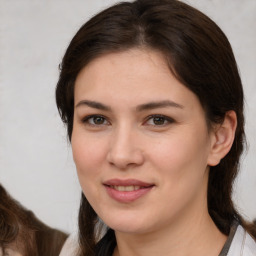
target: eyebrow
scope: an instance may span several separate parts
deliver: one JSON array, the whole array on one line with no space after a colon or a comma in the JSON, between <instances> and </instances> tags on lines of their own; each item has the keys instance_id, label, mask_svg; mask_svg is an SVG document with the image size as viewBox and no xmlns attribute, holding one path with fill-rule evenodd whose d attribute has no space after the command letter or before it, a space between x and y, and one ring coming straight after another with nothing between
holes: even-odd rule
<instances>
[{"instance_id":1,"label":"eyebrow","mask_svg":"<svg viewBox=\"0 0 256 256\"><path fill-rule=\"evenodd\" d=\"M154 109L158 108L173 107L183 109L184 107L184 106L169 100L163 100L165 101L161 101L151 102L139 105L136 108L136 110L140 112L142 111ZM107 111L111 111L111 109L110 107L98 102L94 101L86 100L82 100L75 106L76 108L84 105L97 109Z\"/></svg>"},{"instance_id":2,"label":"eyebrow","mask_svg":"<svg viewBox=\"0 0 256 256\"><path fill-rule=\"evenodd\" d=\"M137 106L136 109L137 111L141 111L154 109L158 108L173 107L183 109L184 107L184 106L169 100L163 100L165 101L161 101L151 102Z\"/></svg>"},{"instance_id":3,"label":"eyebrow","mask_svg":"<svg viewBox=\"0 0 256 256\"><path fill-rule=\"evenodd\" d=\"M91 108L95 108L100 110L109 111L111 110L111 108L101 103L93 101L87 100L83 100L81 101L75 106L76 108L84 105L91 107Z\"/></svg>"}]
</instances>

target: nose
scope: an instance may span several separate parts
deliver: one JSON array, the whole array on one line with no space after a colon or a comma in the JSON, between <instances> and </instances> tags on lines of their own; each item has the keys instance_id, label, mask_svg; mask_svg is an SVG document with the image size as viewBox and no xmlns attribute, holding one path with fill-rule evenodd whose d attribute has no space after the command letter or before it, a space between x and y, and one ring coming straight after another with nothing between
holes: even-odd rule
<instances>
[{"instance_id":1,"label":"nose","mask_svg":"<svg viewBox=\"0 0 256 256\"><path fill-rule=\"evenodd\" d=\"M107 156L107 161L112 165L118 168L119 169L125 170L129 168L139 166L143 164L144 160L144 156L142 148L139 145L139 138L138 133L136 136L136 132L126 127L127 128L120 129L122 128L119 129L115 132L113 132Z\"/></svg>"}]
</instances>

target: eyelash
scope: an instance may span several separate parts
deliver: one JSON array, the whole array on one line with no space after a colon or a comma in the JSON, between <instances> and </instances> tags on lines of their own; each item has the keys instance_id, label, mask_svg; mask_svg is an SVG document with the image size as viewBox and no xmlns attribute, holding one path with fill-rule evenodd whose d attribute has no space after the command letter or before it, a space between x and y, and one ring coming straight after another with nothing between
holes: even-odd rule
<instances>
[{"instance_id":1,"label":"eyelash","mask_svg":"<svg viewBox=\"0 0 256 256\"><path fill-rule=\"evenodd\" d=\"M105 121L104 122L107 121L108 122L109 125L109 121L106 120L108 119L107 118L101 115L88 115L90 116L86 116L82 121L82 122L91 126L97 126L106 125L104 124L96 124L90 123L90 119L101 118Z\"/></svg>"},{"instance_id":2,"label":"eyelash","mask_svg":"<svg viewBox=\"0 0 256 256\"><path fill-rule=\"evenodd\" d=\"M143 123L143 125L154 126L158 127L156 126L162 127L175 122L175 120L167 116L158 114L154 114L147 117ZM90 116L86 116L83 120L82 118L82 122L91 126L98 127L104 125L110 125L110 123L107 119L107 118L102 115L88 115ZM147 124L149 121L154 119L155 118L162 119L160 120L165 122L162 124ZM104 121L103 122L102 124L97 124L90 122L90 120L91 118L94 123L95 119L96 118L100 118ZM107 124L104 123L107 122Z\"/></svg>"},{"instance_id":3,"label":"eyelash","mask_svg":"<svg viewBox=\"0 0 256 256\"><path fill-rule=\"evenodd\" d=\"M146 118L145 122L143 124L147 123L148 121L152 119L153 120L154 118L158 118L162 119L163 122L164 120L164 124L156 125L158 124L149 124L147 125L153 126L157 126L162 127L175 122L174 119L171 118L167 116L158 114L154 114L156 115L150 115L150 116Z\"/></svg>"}]
</instances>

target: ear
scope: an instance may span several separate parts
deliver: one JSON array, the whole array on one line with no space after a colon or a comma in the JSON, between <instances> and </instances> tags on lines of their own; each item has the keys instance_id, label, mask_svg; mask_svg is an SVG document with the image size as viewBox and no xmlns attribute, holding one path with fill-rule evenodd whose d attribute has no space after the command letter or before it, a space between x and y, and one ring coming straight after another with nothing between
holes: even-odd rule
<instances>
[{"instance_id":1,"label":"ear","mask_svg":"<svg viewBox=\"0 0 256 256\"><path fill-rule=\"evenodd\" d=\"M212 134L212 138L211 149L208 159L208 165L210 166L214 166L218 165L221 160L222 159L227 155L231 148L234 140L236 128L237 126L237 117L235 111L231 110L233 111L228 111L225 116L223 123L220 124L213 128Z\"/></svg>"}]
</instances>

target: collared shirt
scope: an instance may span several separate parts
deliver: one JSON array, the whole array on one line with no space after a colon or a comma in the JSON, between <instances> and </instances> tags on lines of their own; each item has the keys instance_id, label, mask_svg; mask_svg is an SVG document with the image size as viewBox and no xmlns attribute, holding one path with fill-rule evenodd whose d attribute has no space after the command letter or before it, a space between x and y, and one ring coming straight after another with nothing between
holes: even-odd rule
<instances>
[{"instance_id":1,"label":"collared shirt","mask_svg":"<svg viewBox=\"0 0 256 256\"><path fill-rule=\"evenodd\" d=\"M244 229L241 225L235 224L231 227L230 233L226 242L219 256L256 256L256 242ZM78 256L78 252L77 254L78 248L78 244L76 236L73 235L69 237L64 245L62 250L59 256Z\"/></svg>"},{"instance_id":2,"label":"collared shirt","mask_svg":"<svg viewBox=\"0 0 256 256\"><path fill-rule=\"evenodd\" d=\"M256 256L256 242L244 229L241 225L233 225L231 228L229 236L219 256Z\"/></svg>"}]
</instances>

